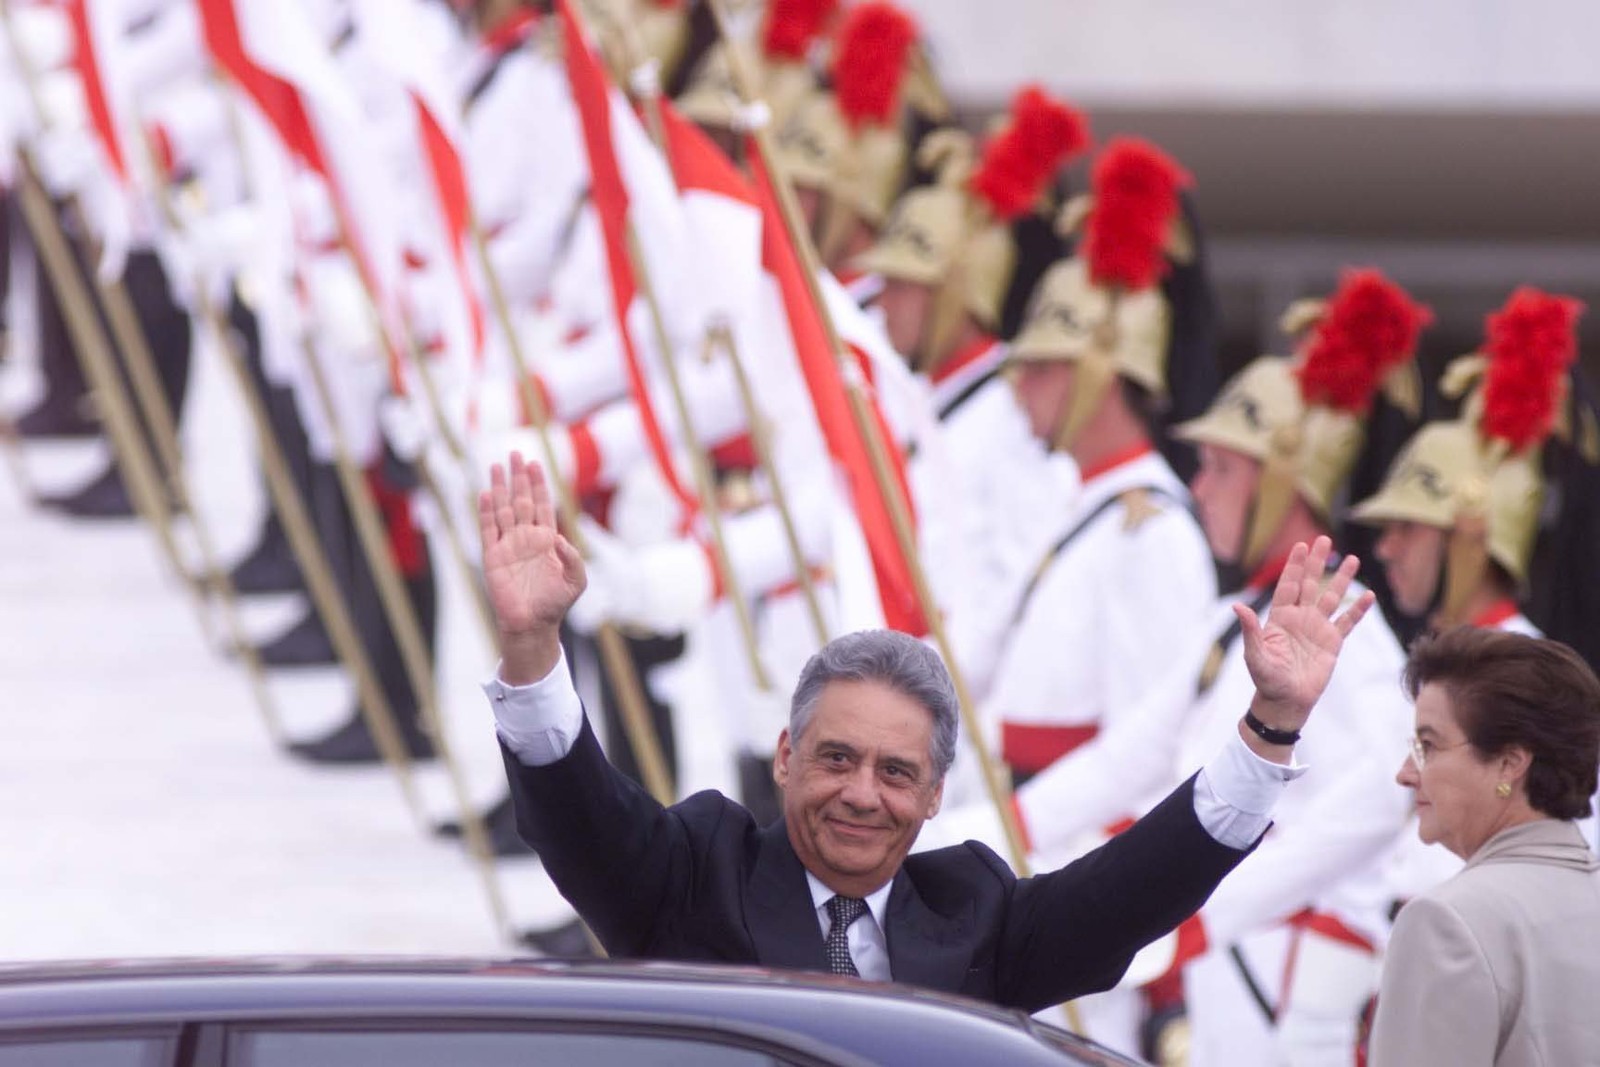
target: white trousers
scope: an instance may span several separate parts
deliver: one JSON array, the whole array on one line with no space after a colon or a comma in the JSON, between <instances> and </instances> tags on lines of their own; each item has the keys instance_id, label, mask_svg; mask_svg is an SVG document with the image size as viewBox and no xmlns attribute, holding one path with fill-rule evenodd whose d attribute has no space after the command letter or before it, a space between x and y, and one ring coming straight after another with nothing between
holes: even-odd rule
<instances>
[{"instance_id":1,"label":"white trousers","mask_svg":"<svg viewBox=\"0 0 1600 1067\"><path fill-rule=\"evenodd\" d=\"M1192 1034L1191 1067L1226 1067L1242 1063L1264 1067L1350 1067L1354 1060L1360 1014L1377 987L1381 962L1371 951L1316 933L1282 927L1247 938L1240 948L1256 984L1277 1013L1277 1026L1271 1024L1249 989L1237 964L1226 950L1217 950L1191 963L1184 972L1185 996Z\"/></svg>"}]
</instances>

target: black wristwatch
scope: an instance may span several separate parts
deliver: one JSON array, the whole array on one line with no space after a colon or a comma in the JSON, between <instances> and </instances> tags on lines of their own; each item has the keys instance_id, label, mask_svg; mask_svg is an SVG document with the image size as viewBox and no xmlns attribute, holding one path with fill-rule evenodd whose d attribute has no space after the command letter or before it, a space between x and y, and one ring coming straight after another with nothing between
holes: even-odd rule
<instances>
[{"instance_id":1,"label":"black wristwatch","mask_svg":"<svg viewBox=\"0 0 1600 1067\"><path fill-rule=\"evenodd\" d=\"M1254 733L1269 744L1281 746L1292 746L1300 740L1302 734L1297 730L1281 730L1268 726L1255 716L1252 710L1247 707L1244 717L1244 723Z\"/></svg>"}]
</instances>

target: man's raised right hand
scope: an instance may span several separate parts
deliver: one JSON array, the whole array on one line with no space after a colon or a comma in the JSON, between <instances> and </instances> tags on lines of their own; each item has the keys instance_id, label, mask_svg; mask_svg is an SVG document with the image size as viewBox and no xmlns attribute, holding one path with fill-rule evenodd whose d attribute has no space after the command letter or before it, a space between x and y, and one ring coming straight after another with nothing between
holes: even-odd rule
<instances>
[{"instance_id":1,"label":"man's raised right hand","mask_svg":"<svg viewBox=\"0 0 1600 1067\"><path fill-rule=\"evenodd\" d=\"M563 618L587 585L583 558L558 530L550 490L541 466L525 463L520 453L512 452L508 471L497 463L491 470L491 488L479 495L479 514L484 574L499 633L502 661L500 677L508 686L529 684L547 676L560 660L559 628Z\"/></svg>"}]
</instances>

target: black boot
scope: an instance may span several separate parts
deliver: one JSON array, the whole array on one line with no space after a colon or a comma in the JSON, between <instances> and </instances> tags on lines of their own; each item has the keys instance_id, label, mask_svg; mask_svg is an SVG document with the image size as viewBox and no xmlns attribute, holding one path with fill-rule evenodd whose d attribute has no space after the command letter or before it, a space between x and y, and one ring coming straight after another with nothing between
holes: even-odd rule
<instances>
[{"instance_id":1,"label":"black boot","mask_svg":"<svg viewBox=\"0 0 1600 1067\"><path fill-rule=\"evenodd\" d=\"M338 663L338 656L318 615L312 610L276 638L258 647L257 654L262 665L272 667L304 667L332 665Z\"/></svg>"},{"instance_id":2,"label":"black boot","mask_svg":"<svg viewBox=\"0 0 1600 1067\"><path fill-rule=\"evenodd\" d=\"M175 432L180 424L188 390L192 343L192 325L189 313L176 302L160 259L151 251L136 251L130 254L124 274L124 286L149 349L161 393ZM128 354L114 344L123 385L150 455L156 458L158 468L165 470L154 432L132 380Z\"/></svg>"},{"instance_id":3,"label":"black boot","mask_svg":"<svg viewBox=\"0 0 1600 1067\"><path fill-rule=\"evenodd\" d=\"M304 586L301 573L285 532L275 513L269 513L256 546L230 571L230 579L235 591L241 594L259 594L300 591Z\"/></svg>"},{"instance_id":4,"label":"black boot","mask_svg":"<svg viewBox=\"0 0 1600 1067\"><path fill-rule=\"evenodd\" d=\"M342 725L317 740L290 744L290 753L311 763L352 765L378 763L382 756L363 718L357 711ZM396 711L401 738L407 753L413 760L430 760L436 757L434 749L417 724L415 710Z\"/></svg>"},{"instance_id":5,"label":"black boot","mask_svg":"<svg viewBox=\"0 0 1600 1067\"><path fill-rule=\"evenodd\" d=\"M40 268L36 288L37 337L46 394L35 407L15 420L15 429L21 437L31 439L51 439L90 438L100 435L101 427L87 383L62 310L47 272Z\"/></svg>"},{"instance_id":6,"label":"black boot","mask_svg":"<svg viewBox=\"0 0 1600 1067\"><path fill-rule=\"evenodd\" d=\"M411 684L395 635L391 631L376 592L376 581L364 556L353 558L348 576L354 584L353 616L388 704L393 711L408 753L415 759L432 759L436 755L432 743L422 732L418 719L421 702ZM377 762L382 757L363 720L357 715L332 733L316 741L291 745L291 752L311 762L348 764ZM423 632L430 658L434 658L437 609L436 586L425 543L419 572L405 579L406 593Z\"/></svg>"},{"instance_id":7,"label":"black boot","mask_svg":"<svg viewBox=\"0 0 1600 1067\"><path fill-rule=\"evenodd\" d=\"M131 496L117 468L113 464L82 488L65 494L40 496L39 502L45 506L56 509L74 517L90 519L124 519L134 517L135 511Z\"/></svg>"},{"instance_id":8,"label":"black boot","mask_svg":"<svg viewBox=\"0 0 1600 1067\"><path fill-rule=\"evenodd\" d=\"M508 796L483 812L480 816L487 834L491 851L496 857L518 857L536 855L535 851L521 837L517 830L514 808ZM451 839L461 839L464 835L460 821L451 820L440 824L436 829L439 836Z\"/></svg>"},{"instance_id":9,"label":"black boot","mask_svg":"<svg viewBox=\"0 0 1600 1067\"><path fill-rule=\"evenodd\" d=\"M94 438L100 434L101 425L93 415L93 404L86 392L75 394L51 391L34 407L15 420L14 427L19 437L35 440Z\"/></svg>"}]
</instances>

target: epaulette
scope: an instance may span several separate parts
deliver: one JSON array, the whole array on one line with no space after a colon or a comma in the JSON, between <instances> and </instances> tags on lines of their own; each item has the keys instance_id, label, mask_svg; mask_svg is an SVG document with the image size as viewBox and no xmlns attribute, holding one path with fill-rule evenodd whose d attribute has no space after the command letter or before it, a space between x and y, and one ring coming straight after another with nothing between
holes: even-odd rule
<instances>
[{"instance_id":1,"label":"epaulette","mask_svg":"<svg viewBox=\"0 0 1600 1067\"><path fill-rule=\"evenodd\" d=\"M1132 530L1162 510L1154 499L1158 497L1169 497L1166 491L1156 486L1140 486L1107 498L1085 515L1045 551L1024 588L1013 612L1010 625L1014 627L1019 624L1040 584L1057 559L1101 516L1114 505L1122 503L1129 514L1124 523L1124 531Z\"/></svg>"},{"instance_id":2,"label":"epaulette","mask_svg":"<svg viewBox=\"0 0 1600 1067\"><path fill-rule=\"evenodd\" d=\"M1156 496L1147 487L1136 487L1123 492L1117 498L1124 508L1123 529L1124 533L1135 533L1150 520L1160 515L1164 510Z\"/></svg>"}]
</instances>

